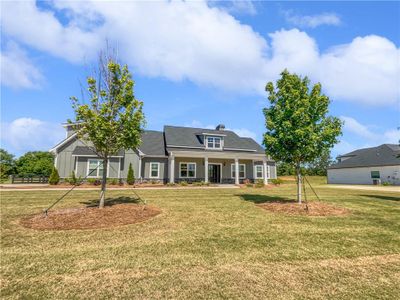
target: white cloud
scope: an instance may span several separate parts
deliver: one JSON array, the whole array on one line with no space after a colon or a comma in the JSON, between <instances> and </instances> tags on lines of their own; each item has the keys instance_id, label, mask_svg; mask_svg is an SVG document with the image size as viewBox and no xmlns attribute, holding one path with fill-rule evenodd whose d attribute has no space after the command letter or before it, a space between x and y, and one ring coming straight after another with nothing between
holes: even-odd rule
<instances>
[{"instance_id":1,"label":"white cloud","mask_svg":"<svg viewBox=\"0 0 400 300\"><path fill-rule=\"evenodd\" d=\"M7 44L4 51L1 52L1 84L13 88L39 88L41 83L43 80L43 75L29 59L24 51L14 42L9 41Z\"/></svg>"},{"instance_id":2,"label":"white cloud","mask_svg":"<svg viewBox=\"0 0 400 300\"><path fill-rule=\"evenodd\" d=\"M399 143L400 137L400 130L394 129L387 130L379 132L376 128L376 126L368 125L363 124L351 117L345 116L340 116L341 120L345 122L344 123L343 131L347 139L341 141L338 145L336 145L333 152L339 154L344 154L360 148L372 147L387 143L391 144L395 144ZM352 138L350 142L348 141Z\"/></svg>"},{"instance_id":3,"label":"white cloud","mask_svg":"<svg viewBox=\"0 0 400 300\"><path fill-rule=\"evenodd\" d=\"M285 11L284 14L286 21L294 25L301 27L315 28L322 25L330 25L337 26L341 24L341 19L337 14L333 13L324 13L313 15L297 15L292 12L294 11Z\"/></svg>"},{"instance_id":4,"label":"white cloud","mask_svg":"<svg viewBox=\"0 0 400 300\"><path fill-rule=\"evenodd\" d=\"M237 14L256 15L257 11L253 2L254 1L248 0L232 0L230 1L208 1L211 7L212 6L217 6L232 14Z\"/></svg>"},{"instance_id":5,"label":"white cloud","mask_svg":"<svg viewBox=\"0 0 400 300\"><path fill-rule=\"evenodd\" d=\"M65 130L58 124L42 121L37 119L22 117L24 118L19 118L9 123L1 123L1 134L2 146L7 145L13 153L22 153L27 151L40 150L47 151L65 137Z\"/></svg>"},{"instance_id":6,"label":"white cloud","mask_svg":"<svg viewBox=\"0 0 400 300\"><path fill-rule=\"evenodd\" d=\"M283 69L309 76L314 81L320 81L326 93L333 99L353 101L370 105L393 105L400 100L400 51L393 42L383 37L373 35L362 37L358 37L346 44L333 47L327 51L321 52L315 40L306 33L296 29L275 31L264 38L249 26L241 23L222 8L208 5L206 1L124 2L111 3L100 1L87 2L71 1L67 2L54 2L53 10L66 16L69 22L61 23L52 11L39 10L32 2L7 2L2 4L6 13L2 14L2 28L6 35L30 46L68 60L81 62L86 58L93 58L96 51L103 45L106 38L118 45L120 57L131 66L133 71L149 77L163 77L173 81L189 80L199 85L204 85L235 92L246 93L254 93L265 96L264 86L267 81L276 80Z\"/></svg>"}]
</instances>

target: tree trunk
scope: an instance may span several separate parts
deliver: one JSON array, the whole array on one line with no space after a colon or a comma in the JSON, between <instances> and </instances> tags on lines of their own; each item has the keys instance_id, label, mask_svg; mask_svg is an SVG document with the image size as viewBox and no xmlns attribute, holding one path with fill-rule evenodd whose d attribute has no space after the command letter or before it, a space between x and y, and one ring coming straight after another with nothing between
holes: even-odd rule
<instances>
[{"instance_id":1,"label":"tree trunk","mask_svg":"<svg viewBox=\"0 0 400 300\"><path fill-rule=\"evenodd\" d=\"M103 172L101 188L101 193L100 197L99 208L103 208L104 207L106 190L107 172L108 166L108 159L104 159L103 162Z\"/></svg>"},{"instance_id":2,"label":"tree trunk","mask_svg":"<svg viewBox=\"0 0 400 300\"><path fill-rule=\"evenodd\" d=\"M301 176L301 170L300 165L297 165L296 169L297 181L297 200L300 205L302 202L302 193Z\"/></svg>"}]
</instances>

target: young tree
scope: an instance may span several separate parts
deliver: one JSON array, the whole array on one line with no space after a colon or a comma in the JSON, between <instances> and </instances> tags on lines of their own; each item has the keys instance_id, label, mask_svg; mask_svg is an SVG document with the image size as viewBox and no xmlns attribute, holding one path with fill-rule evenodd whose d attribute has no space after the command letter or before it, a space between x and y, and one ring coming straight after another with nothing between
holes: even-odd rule
<instances>
[{"instance_id":1,"label":"young tree","mask_svg":"<svg viewBox=\"0 0 400 300\"><path fill-rule=\"evenodd\" d=\"M13 155L9 153L4 149L0 148L0 178L2 179L6 178L10 175L12 175L15 171L15 166L14 155Z\"/></svg>"},{"instance_id":2,"label":"young tree","mask_svg":"<svg viewBox=\"0 0 400 300\"><path fill-rule=\"evenodd\" d=\"M129 185L133 185L135 182L134 172L132 166L131 162L129 165L127 177L127 182Z\"/></svg>"},{"instance_id":3,"label":"young tree","mask_svg":"<svg viewBox=\"0 0 400 300\"><path fill-rule=\"evenodd\" d=\"M102 159L103 170L100 201L99 208L104 207L104 203L106 187L108 160L112 155L117 153L120 149L128 149L137 148L141 142L141 135L145 121L144 115L142 111L143 103L135 98L134 93L134 82L127 66L121 66L114 57L106 54L99 54L98 70L94 72L93 76L89 76L87 80L89 99L89 104L80 103L76 97L71 97L75 114L75 121L78 137L82 140L90 143L93 151Z\"/></svg>"},{"instance_id":4,"label":"young tree","mask_svg":"<svg viewBox=\"0 0 400 300\"><path fill-rule=\"evenodd\" d=\"M60 177L57 169L53 165L53 168L51 174L49 178L49 184L52 185L57 185L59 183L60 179Z\"/></svg>"},{"instance_id":5,"label":"young tree","mask_svg":"<svg viewBox=\"0 0 400 300\"><path fill-rule=\"evenodd\" d=\"M329 98L321 93L321 85L317 82L310 91L309 85L311 81L306 77L303 78L295 74L291 74L285 69L281 74L281 78L276 82L276 86L271 82L267 82L266 89L268 93L269 106L263 110L266 120L266 127L267 131L264 135L264 145L268 154L272 156L276 160L291 164L295 167L297 178L297 200L301 204L301 168L303 164L310 163L318 157L325 151L338 142L337 138L341 133L342 122L337 118L328 116L328 107L330 102Z\"/></svg>"}]
</instances>

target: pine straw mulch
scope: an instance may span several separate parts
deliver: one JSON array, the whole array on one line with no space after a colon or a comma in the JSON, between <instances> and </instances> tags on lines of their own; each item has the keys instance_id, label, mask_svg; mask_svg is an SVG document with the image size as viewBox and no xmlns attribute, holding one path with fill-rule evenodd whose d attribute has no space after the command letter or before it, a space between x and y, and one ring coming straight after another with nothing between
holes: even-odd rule
<instances>
[{"instance_id":1,"label":"pine straw mulch","mask_svg":"<svg viewBox=\"0 0 400 300\"><path fill-rule=\"evenodd\" d=\"M161 213L161 210L154 206L134 204L116 204L111 206L107 206L102 209L95 207L71 208L54 210L50 210L47 217L42 213L28 216L21 219L19 223L25 227L40 230L60 230L83 229L89 229L106 228L142 222L147 220Z\"/></svg>"},{"instance_id":2,"label":"pine straw mulch","mask_svg":"<svg viewBox=\"0 0 400 300\"><path fill-rule=\"evenodd\" d=\"M319 216L344 216L348 215L352 212L345 208L336 206L319 201L310 201L306 204L304 203L300 204L296 201L275 201L259 204L257 206L272 212L288 214L289 215Z\"/></svg>"}]
</instances>

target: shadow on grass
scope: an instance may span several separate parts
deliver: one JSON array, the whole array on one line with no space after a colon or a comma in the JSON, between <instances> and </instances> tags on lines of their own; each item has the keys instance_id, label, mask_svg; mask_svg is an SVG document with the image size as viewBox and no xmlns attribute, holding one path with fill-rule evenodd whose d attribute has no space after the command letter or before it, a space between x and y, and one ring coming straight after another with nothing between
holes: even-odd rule
<instances>
[{"instance_id":1,"label":"shadow on grass","mask_svg":"<svg viewBox=\"0 0 400 300\"><path fill-rule=\"evenodd\" d=\"M396 201L400 201L400 195L399 197L391 196L375 195L359 195L365 197L374 198L378 200L385 200Z\"/></svg>"},{"instance_id":2,"label":"shadow on grass","mask_svg":"<svg viewBox=\"0 0 400 300\"><path fill-rule=\"evenodd\" d=\"M293 199L287 198L288 197L270 196L266 195L250 194L239 194L235 196L238 196L244 200L247 201L252 202L256 204L266 203L271 202L280 202L284 203L293 202L297 202Z\"/></svg>"},{"instance_id":3,"label":"shadow on grass","mask_svg":"<svg viewBox=\"0 0 400 300\"><path fill-rule=\"evenodd\" d=\"M132 203L136 204L140 203L140 200L138 198L128 197L120 196L122 197L114 198L106 198L105 201L105 206L111 206L119 204L127 204ZM99 199L94 199L90 200L81 202L81 204L84 204L88 206L89 207L94 207L99 205Z\"/></svg>"}]
</instances>

